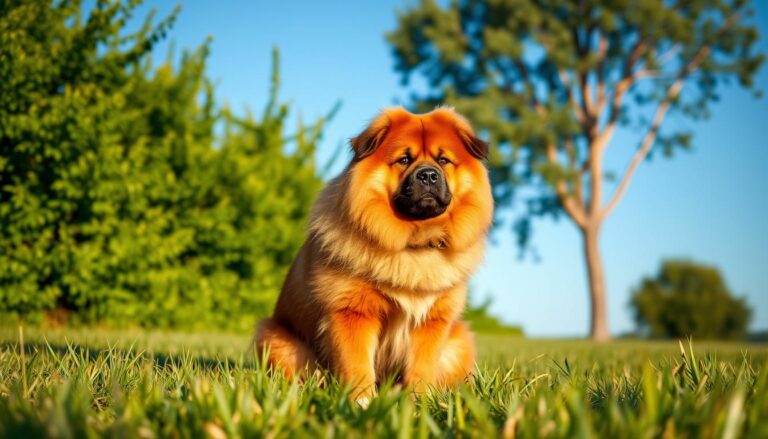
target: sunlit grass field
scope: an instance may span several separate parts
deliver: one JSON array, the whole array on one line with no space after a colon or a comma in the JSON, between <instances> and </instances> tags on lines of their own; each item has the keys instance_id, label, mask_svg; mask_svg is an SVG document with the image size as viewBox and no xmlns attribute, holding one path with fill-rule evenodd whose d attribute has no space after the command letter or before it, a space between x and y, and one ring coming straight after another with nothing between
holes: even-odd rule
<instances>
[{"instance_id":1,"label":"sunlit grass field","mask_svg":"<svg viewBox=\"0 0 768 439\"><path fill-rule=\"evenodd\" d=\"M530 340L505 336L477 336L480 354L478 371L464 386L415 395L407 389L385 387L366 410L349 400L349 391L328 376L314 376L300 385L264 370L248 351L249 336L218 334L193 334L86 329L74 330L45 330L25 328L23 355L17 327L0 328L0 437L289 437L454 436L487 437L768 437L768 346L756 344L692 342L664 342L618 341L602 345L580 340Z\"/></svg>"}]
</instances>

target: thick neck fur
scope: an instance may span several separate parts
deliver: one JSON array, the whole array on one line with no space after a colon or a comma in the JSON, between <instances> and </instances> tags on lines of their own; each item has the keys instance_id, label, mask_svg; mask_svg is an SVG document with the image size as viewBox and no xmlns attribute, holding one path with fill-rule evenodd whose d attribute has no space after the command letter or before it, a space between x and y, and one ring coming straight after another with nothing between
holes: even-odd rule
<instances>
[{"instance_id":1,"label":"thick neck fur","mask_svg":"<svg viewBox=\"0 0 768 439\"><path fill-rule=\"evenodd\" d=\"M484 231L472 242L459 247L434 245L436 238L449 243L451 237L413 226L409 235L401 238L402 244L395 248L384 246L365 231L365 227L357 222L350 213L344 194L349 190L349 170L332 181L320 195L314 206L310 223L310 235L330 263L352 274L373 280L383 289L413 292L439 292L465 282L474 271L483 254L485 245Z\"/></svg>"}]
</instances>

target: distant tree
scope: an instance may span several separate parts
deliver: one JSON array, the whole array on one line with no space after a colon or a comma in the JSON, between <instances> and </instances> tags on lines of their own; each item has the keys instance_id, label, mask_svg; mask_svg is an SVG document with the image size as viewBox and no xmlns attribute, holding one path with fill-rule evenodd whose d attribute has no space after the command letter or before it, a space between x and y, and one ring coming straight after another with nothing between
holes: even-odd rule
<instances>
[{"instance_id":1,"label":"distant tree","mask_svg":"<svg viewBox=\"0 0 768 439\"><path fill-rule=\"evenodd\" d=\"M609 339L604 271L599 249L600 228L624 195L640 163L655 150L670 156L677 147L688 147L692 135L687 131L661 130L662 121L673 109L694 119L708 116L708 103L717 100L717 85L733 79L748 89L764 56L753 53L758 31L742 22L751 13L748 0L624 1L598 0L458 0L439 4L433 0L422 0L420 4L399 14L399 28L386 36L393 47L397 68L406 84L413 75L423 77L412 97L415 107L424 111L444 102L455 106L487 134L493 147L489 163L498 205L510 205L516 187L528 186L527 211L514 225L523 248L530 237L532 217L567 215L582 234L591 301L591 337L600 340ZM605 187L614 174L605 169L603 159L618 126L630 126L643 134L612 195L604 202Z\"/></svg>"},{"instance_id":2,"label":"distant tree","mask_svg":"<svg viewBox=\"0 0 768 439\"><path fill-rule=\"evenodd\" d=\"M136 33L124 32L136 2L97 2L85 14L79 1L24 0L0 2L0 316L39 321L45 318L87 323L250 330L257 316L269 312L292 257L303 241L304 223L321 181L314 169L314 148L322 132L323 120L292 135L285 129L290 107L277 102L278 76L276 53L270 100L260 116L240 118L215 105L212 86L205 76L207 45L156 67L151 62L152 49L168 32L176 13L154 25L150 17ZM213 134L219 124L223 136Z\"/></svg>"},{"instance_id":3,"label":"distant tree","mask_svg":"<svg viewBox=\"0 0 768 439\"><path fill-rule=\"evenodd\" d=\"M645 278L638 288L634 290L631 301L637 323L641 331L654 338L691 336L702 339L739 339L744 337L751 317L751 310L743 299L733 297L717 268L686 261L664 261L658 273L654 278Z\"/></svg>"}]
</instances>

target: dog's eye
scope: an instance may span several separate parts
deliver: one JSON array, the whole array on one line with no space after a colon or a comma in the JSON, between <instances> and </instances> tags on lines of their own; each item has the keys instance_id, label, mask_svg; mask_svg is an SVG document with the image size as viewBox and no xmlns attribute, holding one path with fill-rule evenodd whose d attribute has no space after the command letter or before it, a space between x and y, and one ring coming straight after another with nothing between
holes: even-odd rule
<instances>
[{"instance_id":1,"label":"dog's eye","mask_svg":"<svg viewBox=\"0 0 768 439\"><path fill-rule=\"evenodd\" d=\"M396 162L402 165L407 166L411 163L412 159L409 156L405 156L401 158Z\"/></svg>"},{"instance_id":2,"label":"dog's eye","mask_svg":"<svg viewBox=\"0 0 768 439\"><path fill-rule=\"evenodd\" d=\"M442 166L444 166L450 163L451 163L451 161L445 157L442 157L442 156L437 159L438 164L439 164Z\"/></svg>"}]
</instances>

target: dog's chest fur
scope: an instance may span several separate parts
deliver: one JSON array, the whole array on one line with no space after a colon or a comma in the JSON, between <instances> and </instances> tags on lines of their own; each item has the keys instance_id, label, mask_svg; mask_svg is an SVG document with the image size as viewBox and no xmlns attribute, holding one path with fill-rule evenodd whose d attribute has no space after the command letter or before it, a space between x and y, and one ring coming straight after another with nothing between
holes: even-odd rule
<instances>
[{"instance_id":1,"label":"dog's chest fur","mask_svg":"<svg viewBox=\"0 0 768 439\"><path fill-rule=\"evenodd\" d=\"M421 294L417 295L392 292L386 292L387 296L391 298L396 305L385 321L380 335L379 346L377 351L375 364L377 380L382 380L400 374L408 365L408 355L412 345L411 334L414 328L424 323L431 309L438 297L438 294Z\"/></svg>"}]
</instances>

